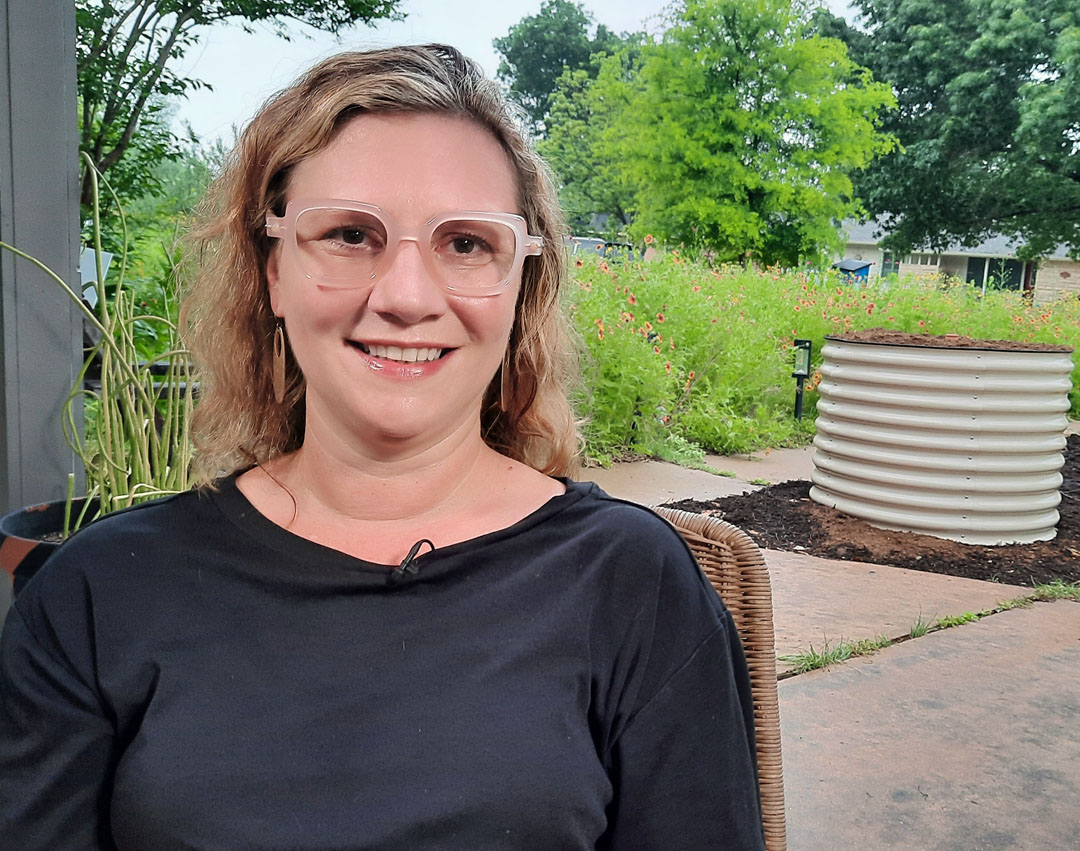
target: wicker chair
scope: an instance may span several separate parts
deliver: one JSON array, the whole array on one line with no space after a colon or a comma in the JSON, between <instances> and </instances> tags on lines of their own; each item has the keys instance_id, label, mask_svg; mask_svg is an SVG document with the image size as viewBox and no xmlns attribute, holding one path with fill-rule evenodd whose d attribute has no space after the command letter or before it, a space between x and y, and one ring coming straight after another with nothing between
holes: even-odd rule
<instances>
[{"instance_id":1,"label":"wicker chair","mask_svg":"<svg viewBox=\"0 0 1080 851\"><path fill-rule=\"evenodd\" d=\"M767 851L786 851L786 831L771 590L767 568L758 546L740 529L716 518L673 509L657 508L656 512L673 524L685 539L702 569L729 609L741 637L749 669L754 704L755 730L761 802Z\"/></svg>"}]
</instances>

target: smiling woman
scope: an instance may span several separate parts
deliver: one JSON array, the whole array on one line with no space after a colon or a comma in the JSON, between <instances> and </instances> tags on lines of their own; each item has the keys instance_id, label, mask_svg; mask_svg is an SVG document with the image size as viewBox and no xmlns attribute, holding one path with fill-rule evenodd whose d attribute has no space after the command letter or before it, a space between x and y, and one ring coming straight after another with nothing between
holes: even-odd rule
<instances>
[{"instance_id":1,"label":"smiling woman","mask_svg":"<svg viewBox=\"0 0 1080 851\"><path fill-rule=\"evenodd\" d=\"M432 45L348 54L328 59L266 105L247 128L226 170L212 189L190 253L193 266L185 307L191 346L202 367L197 415L200 489L106 517L73 537L19 594L0 644L0 826L5 843L21 849L538 849L762 848L749 682L734 624L676 533L655 515L569 479L578 438L566 395L570 361L558 294L565 263L562 225L550 180L506 111L496 86L451 47Z\"/></svg>"}]
</instances>

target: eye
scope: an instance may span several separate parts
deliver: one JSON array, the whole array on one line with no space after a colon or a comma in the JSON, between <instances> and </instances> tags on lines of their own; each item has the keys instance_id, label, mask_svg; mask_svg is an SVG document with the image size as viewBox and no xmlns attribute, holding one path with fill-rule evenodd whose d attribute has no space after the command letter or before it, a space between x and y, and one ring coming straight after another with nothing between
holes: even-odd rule
<instances>
[{"instance_id":1,"label":"eye","mask_svg":"<svg viewBox=\"0 0 1080 851\"><path fill-rule=\"evenodd\" d=\"M345 228L343 227L330 232L325 235L324 239L336 241L349 245L361 245L370 244L374 241L373 236L370 230L358 228Z\"/></svg>"},{"instance_id":2,"label":"eye","mask_svg":"<svg viewBox=\"0 0 1080 851\"><path fill-rule=\"evenodd\" d=\"M471 236L458 236L453 239L450 244L453 251L458 254L467 255L476 253L485 249L487 245L483 241Z\"/></svg>"}]
</instances>

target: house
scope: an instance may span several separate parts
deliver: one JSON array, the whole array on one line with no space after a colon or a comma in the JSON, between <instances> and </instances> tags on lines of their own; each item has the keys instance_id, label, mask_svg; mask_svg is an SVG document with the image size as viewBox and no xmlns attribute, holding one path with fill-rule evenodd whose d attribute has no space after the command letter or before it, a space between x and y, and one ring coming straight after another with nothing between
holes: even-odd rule
<instances>
[{"instance_id":1,"label":"house","mask_svg":"<svg viewBox=\"0 0 1080 851\"><path fill-rule=\"evenodd\" d=\"M1000 235L990 238L975 246L969 247L953 243L941 252L921 251L897 258L882 250L878 243L888 233L876 220L863 223L848 219L841 226L847 238L847 244L840 260L870 262L869 276L873 277L895 273L901 276L925 274L938 274L961 278L984 290L990 288L1015 290L1031 294L1037 303L1048 302L1069 294L1080 296L1080 261L1068 259L1065 246L1058 246L1049 256L1037 261L1021 261L1016 255L1020 243Z\"/></svg>"}]
</instances>

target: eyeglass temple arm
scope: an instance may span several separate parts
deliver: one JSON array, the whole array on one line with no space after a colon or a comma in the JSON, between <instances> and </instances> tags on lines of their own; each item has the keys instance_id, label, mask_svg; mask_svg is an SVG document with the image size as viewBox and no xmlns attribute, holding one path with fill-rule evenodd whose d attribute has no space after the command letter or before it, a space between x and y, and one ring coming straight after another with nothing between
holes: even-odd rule
<instances>
[{"instance_id":1,"label":"eyeglass temple arm","mask_svg":"<svg viewBox=\"0 0 1080 851\"><path fill-rule=\"evenodd\" d=\"M280 238L284 237L286 230L284 217L278 217L267 213L265 224L267 236Z\"/></svg>"},{"instance_id":2,"label":"eyeglass temple arm","mask_svg":"<svg viewBox=\"0 0 1080 851\"><path fill-rule=\"evenodd\" d=\"M537 255L541 254L544 241L543 237L538 236L528 235L526 244L525 245L525 255Z\"/></svg>"}]
</instances>

